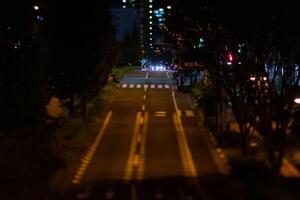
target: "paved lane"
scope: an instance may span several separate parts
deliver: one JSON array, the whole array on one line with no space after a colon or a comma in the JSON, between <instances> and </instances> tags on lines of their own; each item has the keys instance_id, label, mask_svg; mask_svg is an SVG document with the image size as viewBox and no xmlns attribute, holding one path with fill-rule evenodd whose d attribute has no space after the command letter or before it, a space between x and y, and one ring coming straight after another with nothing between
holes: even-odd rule
<instances>
[{"instance_id":1,"label":"paved lane","mask_svg":"<svg viewBox=\"0 0 300 200\"><path fill-rule=\"evenodd\" d=\"M224 194L229 187L223 186L226 181L214 178L219 174L219 167L215 161L215 156L207 142L207 136L204 128L199 125L199 119L190 100L187 95L174 92L173 88L166 72L144 72L134 71L125 77L110 108L109 112L94 142L87 151L74 174L73 183L69 193L69 199L103 199L134 200L150 200L160 199L164 200L195 199L217 199L227 195L220 194L214 196L212 189L217 181ZM148 83L149 79L155 83Z\"/></svg>"}]
</instances>

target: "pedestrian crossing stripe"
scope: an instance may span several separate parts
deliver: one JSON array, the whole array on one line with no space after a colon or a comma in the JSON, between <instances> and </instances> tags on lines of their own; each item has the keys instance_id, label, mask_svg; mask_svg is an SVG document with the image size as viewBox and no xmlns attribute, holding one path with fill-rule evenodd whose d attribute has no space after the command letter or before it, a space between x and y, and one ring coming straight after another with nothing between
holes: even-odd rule
<instances>
[{"instance_id":1,"label":"pedestrian crossing stripe","mask_svg":"<svg viewBox=\"0 0 300 200\"><path fill-rule=\"evenodd\" d=\"M149 84L151 85L145 84L127 84L125 83L119 86L122 88L139 88L137 89L145 88L143 89L147 88L156 89L154 88L159 89L169 89L171 88L170 85L166 84L165 85L159 84L155 85L157 84Z\"/></svg>"}]
</instances>

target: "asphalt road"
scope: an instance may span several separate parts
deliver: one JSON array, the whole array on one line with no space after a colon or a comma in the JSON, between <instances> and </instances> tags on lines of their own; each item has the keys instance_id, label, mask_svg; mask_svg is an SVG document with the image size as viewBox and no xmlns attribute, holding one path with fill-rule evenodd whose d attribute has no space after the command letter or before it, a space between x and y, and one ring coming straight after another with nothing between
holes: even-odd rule
<instances>
[{"instance_id":1,"label":"asphalt road","mask_svg":"<svg viewBox=\"0 0 300 200\"><path fill-rule=\"evenodd\" d=\"M69 189L66 193L65 199L107 199L130 200L165 199L169 200L184 199L239 199L232 193L232 183L222 172L220 162L216 157L212 148L208 142L207 133L200 123L201 118L194 109L193 103L187 94L183 94L177 91L166 71L157 72L139 71L133 71L126 75L121 82L120 87L97 136L78 165L70 183Z\"/></svg>"}]
</instances>

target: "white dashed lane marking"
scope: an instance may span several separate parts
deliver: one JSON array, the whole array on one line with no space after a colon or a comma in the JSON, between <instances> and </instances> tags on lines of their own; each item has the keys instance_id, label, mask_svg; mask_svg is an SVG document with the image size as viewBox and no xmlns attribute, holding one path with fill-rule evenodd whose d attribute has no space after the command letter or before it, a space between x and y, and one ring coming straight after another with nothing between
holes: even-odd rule
<instances>
[{"instance_id":1,"label":"white dashed lane marking","mask_svg":"<svg viewBox=\"0 0 300 200\"><path fill-rule=\"evenodd\" d=\"M162 89L170 89L170 85L166 84L165 85L159 84L149 84L151 85L147 84L127 84L125 83L120 86L122 88L127 88L134 89L132 88L143 89L141 88L148 89L148 88L155 89L155 88Z\"/></svg>"}]
</instances>

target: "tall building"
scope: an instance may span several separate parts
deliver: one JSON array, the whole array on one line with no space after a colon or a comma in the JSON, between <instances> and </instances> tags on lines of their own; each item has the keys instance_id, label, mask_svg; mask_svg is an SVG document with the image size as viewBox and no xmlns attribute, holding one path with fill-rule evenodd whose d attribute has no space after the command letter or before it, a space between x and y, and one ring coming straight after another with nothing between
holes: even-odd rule
<instances>
[{"instance_id":1,"label":"tall building","mask_svg":"<svg viewBox=\"0 0 300 200\"><path fill-rule=\"evenodd\" d=\"M138 6L138 5L137 1L139 0L122 0L122 8L127 8L134 7Z\"/></svg>"},{"instance_id":2,"label":"tall building","mask_svg":"<svg viewBox=\"0 0 300 200\"><path fill-rule=\"evenodd\" d=\"M160 30L165 24L166 15L167 11L171 9L171 7L166 1L160 0L120 0L120 6L123 10L132 9L136 9L138 19L137 20L139 24L139 32L141 48L143 52L145 59L153 59L157 53L157 49L164 44L164 38Z\"/></svg>"}]
</instances>

